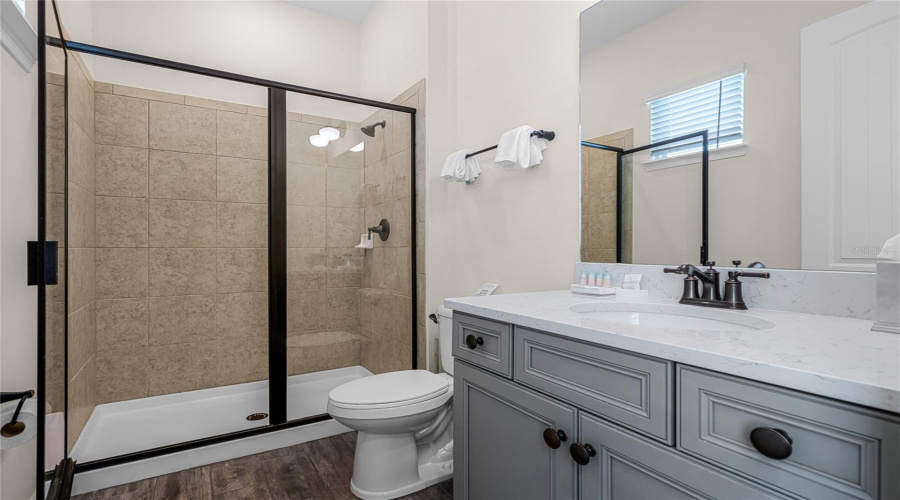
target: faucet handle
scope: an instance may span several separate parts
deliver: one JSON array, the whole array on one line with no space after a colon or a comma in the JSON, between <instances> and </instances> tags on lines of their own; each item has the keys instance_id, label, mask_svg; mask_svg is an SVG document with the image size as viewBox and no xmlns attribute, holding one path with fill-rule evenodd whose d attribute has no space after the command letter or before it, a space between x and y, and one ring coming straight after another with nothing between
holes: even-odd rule
<instances>
[{"instance_id":1,"label":"faucet handle","mask_svg":"<svg viewBox=\"0 0 900 500\"><path fill-rule=\"evenodd\" d=\"M740 267L741 263L741 261L739 260L733 260L732 263L734 267Z\"/></svg>"},{"instance_id":2,"label":"faucet handle","mask_svg":"<svg viewBox=\"0 0 900 500\"><path fill-rule=\"evenodd\" d=\"M733 280L739 277L757 278L770 279L770 272L764 272L744 270L737 270L735 271L729 271L729 278Z\"/></svg>"},{"instance_id":3,"label":"faucet handle","mask_svg":"<svg viewBox=\"0 0 900 500\"><path fill-rule=\"evenodd\" d=\"M664 273L679 274L690 274L689 269L686 265L682 264L675 268L664 268L663 271Z\"/></svg>"}]
</instances>

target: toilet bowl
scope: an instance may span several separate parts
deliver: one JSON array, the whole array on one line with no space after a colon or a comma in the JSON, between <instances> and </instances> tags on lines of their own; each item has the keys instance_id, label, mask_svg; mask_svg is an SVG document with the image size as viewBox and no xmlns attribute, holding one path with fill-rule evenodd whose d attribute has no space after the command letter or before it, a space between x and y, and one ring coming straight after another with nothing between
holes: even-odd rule
<instances>
[{"instance_id":1,"label":"toilet bowl","mask_svg":"<svg viewBox=\"0 0 900 500\"><path fill-rule=\"evenodd\" d=\"M351 486L351 490L356 496L368 500L384 500L404 496L450 478L453 473L453 448L452 401L453 390L451 342L452 332L452 311L441 306L438 310L441 360L444 372L437 374L424 370L409 370L380 374L351 381L336 388L329 393L328 412L337 421L358 432Z\"/></svg>"}]
</instances>

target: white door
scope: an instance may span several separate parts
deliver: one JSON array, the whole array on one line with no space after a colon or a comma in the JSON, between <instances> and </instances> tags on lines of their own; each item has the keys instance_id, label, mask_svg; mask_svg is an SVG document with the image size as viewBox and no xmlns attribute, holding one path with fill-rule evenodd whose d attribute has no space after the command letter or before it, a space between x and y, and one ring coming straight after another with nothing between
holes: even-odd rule
<instances>
[{"instance_id":1,"label":"white door","mask_svg":"<svg viewBox=\"0 0 900 500\"><path fill-rule=\"evenodd\" d=\"M900 232L900 80L900 3L893 1L874 1L803 28L801 35L802 269L874 271L875 256L886 239Z\"/></svg>"}]
</instances>

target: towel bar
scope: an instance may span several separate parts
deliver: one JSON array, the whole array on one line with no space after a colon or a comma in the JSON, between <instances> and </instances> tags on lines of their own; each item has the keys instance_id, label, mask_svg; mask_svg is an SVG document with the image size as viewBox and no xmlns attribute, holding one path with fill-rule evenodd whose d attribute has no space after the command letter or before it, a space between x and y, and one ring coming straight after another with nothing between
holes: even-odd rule
<instances>
[{"instance_id":1,"label":"towel bar","mask_svg":"<svg viewBox=\"0 0 900 500\"><path fill-rule=\"evenodd\" d=\"M549 141L553 141L555 138L555 132L551 131L540 130L536 130L531 133L531 136L536 136L540 138L543 138ZM467 153L466 158L467 158L489 151L496 149L499 145L494 145L468 154Z\"/></svg>"}]
</instances>

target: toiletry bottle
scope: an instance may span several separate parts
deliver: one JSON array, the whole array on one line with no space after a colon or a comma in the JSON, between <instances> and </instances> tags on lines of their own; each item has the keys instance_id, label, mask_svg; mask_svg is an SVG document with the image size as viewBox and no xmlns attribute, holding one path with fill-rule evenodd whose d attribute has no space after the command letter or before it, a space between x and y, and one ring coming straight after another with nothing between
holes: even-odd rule
<instances>
[{"instance_id":1,"label":"toiletry bottle","mask_svg":"<svg viewBox=\"0 0 900 500\"><path fill-rule=\"evenodd\" d=\"M580 278L579 284L583 286L586 285L587 285L588 280L587 275L585 271L582 271Z\"/></svg>"},{"instance_id":2,"label":"toiletry bottle","mask_svg":"<svg viewBox=\"0 0 900 500\"><path fill-rule=\"evenodd\" d=\"M604 270L603 274L602 283L601 287L611 288L612 286L611 276L608 270Z\"/></svg>"},{"instance_id":3,"label":"toiletry bottle","mask_svg":"<svg viewBox=\"0 0 900 500\"><path fill-rule=\"evenodd\" d=\"M591 271L588 276L587 286L595 286L597 285L596 280L596 273L593 271Z\"/></svg>"}]
</instances>

